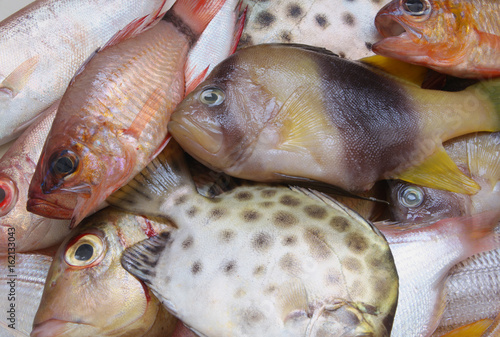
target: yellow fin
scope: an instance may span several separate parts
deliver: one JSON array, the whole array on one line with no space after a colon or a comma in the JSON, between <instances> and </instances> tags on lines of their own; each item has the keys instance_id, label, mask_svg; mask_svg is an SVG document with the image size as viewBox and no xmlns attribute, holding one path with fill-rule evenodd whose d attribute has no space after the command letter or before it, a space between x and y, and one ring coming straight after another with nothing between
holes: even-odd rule
<instances>
[{"instance_id":1,"label":"yellow fin","mask_svg":"<svg viewBox=\"0 0 500 337\"><path fill-rule=\"evenodd\" d=\"M451 159L446 152L443 147L439 147L434 153L418 166L414 166L399 174L394 177L395 178L419 185L432 188L445 190L457 193L474 194L480 190L480 186L473 180L461 172L457 166Z\"/></svg>"},{"instance_id":2,"label":"yellow fin","mask_svg":"<svg viewBox=\"0 0 500 337\"><path fill-rule=\"evenodd\" d=\"M306 289L301 281L297 280L298 281L290 281L281 285L278 290L277 297L278 305L281 310L281 318L283 322L284 322L289 314L295 311L303 311L305 316L308 310L308 301Z\"/></svg>"},{"instance_id":3,"label":"yellow fin","mask_svg":"<svg viewBox=\"0 0 500 337\"><path fill-rule=\"evenodd\" d=\"M13 98L21 91L28 81L31 75L34 71L39 61L39 56L35 55L22 63L2 81L0 85L0 89L4 88L9 90Z\"/></svg>"},{"instance_id":4,"label":"yellow fin","mask_svg":"<svg viewBox=\"0 0 500 337\"><path fill-rule=\"evenodd\" d=\"M500 179L500 133L479 133L471 136L467 141L467 153L469 170L472 176L481 176L488 180L491 186L494 186Z\"/></svg>"},{"instance_id":5,"label":"yellow fin","mask_svg":"<svg viewBox=\"0 0 500 337\"><path fill-rule=\"evenodd\" d=\"M421 86L429 70L428 68L411 64L401 61L387 57L379 55L373 55L375 56L366 57L359 60L360 62L374 66L386 72L399 78L407 81L416 85Z\"/></svg>"},{"instance_id":6,"label":"yellow fin","mask_svg":"<svg viewBox=\"0 0 500 337\"><path fill-rule=\"evenodd\" d=\"M281 131L280 134L281 143L277 146L281 149L296 152L300 152L317 144L321 139L325 129L328 127L328 121L323 116L325 110L323 106L321 89L316 86L299 86L288 98L284 103L273 122L274 122Z\"/></svg>"},{"instance_id":7,"label":"yellow fin","mask_svg":"<svg viewBox=\"0 0 500 337\"><path fill-rule=\"evenodd\" d=\"M493 321L490 319L483 319L469 324L453 330L443 335L442 337L481 337Z\"/></svg>"}]
</instances>

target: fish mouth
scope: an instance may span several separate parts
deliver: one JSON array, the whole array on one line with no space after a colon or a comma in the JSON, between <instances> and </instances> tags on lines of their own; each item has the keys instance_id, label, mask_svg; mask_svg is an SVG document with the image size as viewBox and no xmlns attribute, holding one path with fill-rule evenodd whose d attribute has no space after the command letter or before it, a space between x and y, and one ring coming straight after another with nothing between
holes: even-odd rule
<instances>
[{"instance_id":1,"label":"fish mouth","mask_svg":"<svg viewBox=\"0 0 500 337\"><path fill-rule=\"evenodd\" d=\"M381 14L376 16L375 21L375 25L380 34L385 38L394 37L400 36L407 31L407 27L404 26L399 20L395 19L393 15L387 14Z\"/></svg>"},{"instance_id":2,"label":"fish mouth","mask_svg":"<svg viewBox=\"0 0 500 337\"><path fill-rule=\"evenodd\" d=\"M26 208L29 212L46 217L56 219L70 219L73 214L73 209L69 209L55 203L48 201L44 199L34 197L28 199Z\"/></svg>"},{"instance_id":3,"label":"fish mouth","mask_svg":"<svg viewBox=\"0 0 500 337\"><path fill-rule=\"evenodd\" d=\"M90 336L93 335L97 336L98 332L97 329L89 324L72 322L56 319L50 319L38 324L35 324L33 329L29 337L60 337L79 336L86 335ZM87 330L90 334L87 334Z\"/></svg>"},{"instance_id":4,"label":"fish mouth","mask_svg":"<svg viewBox=\"0 0 500 337\"><path fill-rule=\"evenodd\" d=\"M211 155L215 155L221 150L223 142L223 134L219 125L206 121L201 126L198 122L184 118L174 118L173 115L168 125L169 131L176 140L184 147L184 146L188 149L196 147L203 149L206 152ZM199 151L195 151L195 153L199 153Z\"/></svg>"}]
</instances>

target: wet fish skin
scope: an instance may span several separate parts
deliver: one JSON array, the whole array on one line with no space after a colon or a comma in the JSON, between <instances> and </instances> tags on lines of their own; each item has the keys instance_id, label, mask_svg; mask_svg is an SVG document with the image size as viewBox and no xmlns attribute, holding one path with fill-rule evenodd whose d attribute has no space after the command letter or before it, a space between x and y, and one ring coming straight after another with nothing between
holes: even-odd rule
<instances>
[{"instance_id":1,"label":"wet fish skin","mask_svg":"<svg viewBox=\"0 0 500 337\"><path fill-rule=\"evenodd\" d=\"M388 1L384 0L380 1L361 0L355 1L315 0L276 0L270 1L244 0L244 4L248 6L248 14L239 48L266 43L301 43L326 48L343 57L350 59L358 59L372 55L371 45L381 38L373 23L376 14Z\"/></svg>"},{"instance_id":2,"label":"wet fish skin","mask_svg":"<svg viewBox=\"0 0 500 337\"><path fill-rule=\"evenodd\" d=\"M178 229L153 237L126 250L121 261L124 267L143 281L161 298L164 305L196 333L207 336L295 336L329 334L370 334L388 337L397 296L397 278L389 251L383 238L366 220L321 194L309 190L266 185L240 186L212 198L199 196L189 177L178 146L171 141L159 156L129 184L110 196L107 201L129 211L153 217L168 218Z\"/></svg>"},{"instance_id":3,"label":"wet fish skin","mask_svg":"<svg viewBox=\"0 0 500 337\"><path fill-rule=\"evenodd\" d=\"M15 322L14 324L15 330L7 326L13 322L4 319L0 320L0 335L7 337L29 336L32 329L33 320L42 295L46 277L55 252L55 250L47 250L45 251L39 251L20 253L16 253L14 263L9 263L7 256L0 256L0 291L5 296L0 302L0 308L3 313L7 313L12 302L15 306ZM9 282L11 281L13 273L17 276L14 277L14 297L9 301L8 295L11 291ZM13 266L14 273L10 271L9 266Z\"/></svg>"},{"instance_id":4,"label":"wet fish skin","mask_svg":"<svg viewBox=\"0 0 500 337\"><path fill-rule=\"evenodd\" d=\"M95 50L103 45L119 30L135 19L154 12L162 4L163 0L144 1L124 0L105 1L101 0L86 1L82 0L40 0L32 3L2 21L0 26L0 118L3 122L0 126L0 145L17 136L32 122L34 118L61 97L77 69ZM174 2L169 1L164 10Z\"/></svg>"},{"instance_id":5,"label":"wet fish skin","mask_svg":"<svg viewBox=\"0 0 500 337\"><path fill-rule=\"evenodd\" d=\"M15 240L16 252L25 252L45 248L60 243L68 232L69 220L58 220L46 218L27 211L26 204L28 197L28 188L44 143L57 110L58 102L56 102L39 117L37 121L28 128L12 145L0 160L0 192L3 196L0 203L0 255L7 255L8 239L12 236Z\"/></svg>"},{"instance_id":6,"label":"wet fish skin","mask_svg":"<svg viewBox=\"0 0 500 337\"><path fill-rule=\"evenodd\" d=\"M440 72L459 77L472 78L487 78L500 76L500 25L498 18L500 11L500 0L447 0L443 1L429 0L421 0L411 3L407 0L393 0L379 11L375 19L375 24L383 39L373 45L373 51L378 54L403 60L403 61L426 66Z\"/></svg>"},{"instance_id":7,"label":"wet fish skin","mask_svg":"<svg viewBox=\"0 0 500 337\"><path fill-rule=\"evenodd\" d=\"M59 336L152 336L169 336L175 327L175 318L167 312L160 303L143 284L123 269L120 263L121 254L125 248L162 230L168 230L168 226L142 217L133 215L108 207L93 215L69 234L57 251L47 276L47 281L39 307L35 317L32 337Z\"/></svg>"},{"instance_id":8,"label":"wet fish skin","mask_svg":"<svg viewBox=\"0 0 500 337\"><path fill-rule=\"evenodd\" d=\"M65 92L30 186L28 206L29 211L48 217L72 218L72 226L77 224L86 216L103 207L105 198L128 181L148 163L161 148L167 136L167 124L171 112L185 95L185 74L184 69L188 53L194 42L223 4L223 0L197 1L184 0L177 2L161 21L145 32L137 31L138 35L111 45L98 52L86 65ZM62 200L71 205L67 210L57 208ZM42 206L49 204L55 205L51 209ZM153 17L145 19L155 22L157 18ZM189 30L182 30L186 24Z\"/></svg>"},{"instance_id":9,"label":"wet fish skin","mask_svg":"<svg viewBox=\"0 0 500 337\"><path fill-rule=\"evenodd\" d=\"M400 281L398 304L391 336L430 336L438 326L446 305L445 281L450 270L454 265L474 255L493 249L499 249L500 241L495 229L500 219L500 213L497 209L493 211L469 216L443 219L433 223L411 227L397 224L375 223L382 232L389 243L396 265Z\"/></svg>"},{"instance_id":10,"label":"wet fish skin","mask_svg":"<svg viewBox=\"0 0 500 337\"><path fill-rule=\"evenodd\" d=\"M170 133L188 153L209 167L240 178L270 182L304 178L328 183L352 192L367 191L377 180L396 178L450 191L471 194L479 191L479 185L463 174L442 148L442 141L478 130L494 130L500 128L499 119L500 108L497 103L483 101L486 96L477 93L483 88L491 94L487 100L496 100L499 81L482 82L479 87L471 87L459 92L448 92L421 89L418 85L361 62L345 60L325 51L302 45L268 44L241 49L218 65L205 80L177 106L168 125ZM470 115L472 111L464 101L472 102L480 108Z\"/></svg>"}]
</instances>

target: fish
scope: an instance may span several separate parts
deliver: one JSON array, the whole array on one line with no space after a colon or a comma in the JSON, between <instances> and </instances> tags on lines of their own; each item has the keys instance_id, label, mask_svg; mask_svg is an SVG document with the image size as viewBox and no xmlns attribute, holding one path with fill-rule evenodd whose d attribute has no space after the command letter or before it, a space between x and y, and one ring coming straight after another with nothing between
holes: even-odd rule
<instances>
[{"instance_id":1,"label":"fish","mask_svg":"<svg viewBox=\"0 0 500 337\"><path fill-rule=\"evenodd\" d=\"M468 78L490 78L500 76L500 22L497 18L500 14L500 0L446 0L442 1L430 0L393 0L382 8L375 17L375 26L384 38L372 45L372 50L378 54L399 59L403 61L428 67L437 71L454 76Z\"/></svg>"},{"instance_id":2,"label":"fish","mask_svg":"<svg viewBox=\"0 0 500 337\"><path fill-rule=\"evenodd\" d=\"M499 80L483 81L458 92L423 89L419 86L428 69L380 57L354 61L340 58L322 49L301 45L279 44L265 44L239 50L215 67L208 77L175 108L168 125L169 132L190 155L212 169L240 178L265 182L288 181L320 181L350 192L368 191L380 179L397 179L459 193L473 194L479 192L480 186L461 172L442 147L443 141L475 131L494 131L499 129ZM393 73L408 73L397 78Z\"/></svg>"},{"instance_id":3,"label":"fish","mask_svg":"<svg viewBox=\"0 0 500 337\"><path fill-rule=\"evenodd\" d=\"M30 185L27 208L31 212L44 216L71 220L71 227L75 226L86 216L105 206L106 197L123 185L144 168L161 149L168 137L167 124L170 114L185 95L185 66L188 53L199 36L224 3L224 0L179 0L161 20L157 13L137 21L114 37L83 67L63 96ZM143 26L155 25L143 32Z\"/></svg>"},{"instance_id":4,"label":"fish","mask_svg":"<svg viewBox=\"0 0 500 337\"><path fill-rule=\"evenodd\" d=\"M166 11L175 1L170 0L165 4L163 0L143 1L128 0L98 1L72 0L39 0L31 3L0 22L0 118L3 122L0 126L0 145L19 136L36 117L56 101L60 99L75 73L84 61L98 48L105 44L113 35L132 21L157 10ZM164 4L164 8L158 8Z\"/></svg>"},{"instance_id":5,"label":"fish","mask_svg":"<svg viewBox=\"0 0 500 337\"><path fill-rule=\"evenodd\" d=\"M497 209L469 216L442 219L432 223L423 223L418 226L406 226L396 223L378 222L374 223L383 234L388 242L395 261L399 279L399 296L391 337L408 336L430 336L438 326L446 304L445 282L450 269L456 264L474 255L493 249L500 249L500 239L497 226L500 219L500 211Z\"/></svg>"},{"instance_id":6,"label":"fish","mask_svg":"<svg viewBox=\"0 0 500 337\"><path fill-rule=\"evenodd\" d=\"M500 160L498 154L500 150L500 133L474 133L455 138L444 143L445 150L462 171L480 184L481 189L477 194L470 196L420 186L399 181L392 181L389 185L390 218L408 227L417 226L423 223L450 217L467 216L497 209L500 202L499 194L500 178ZM447 331L482 319L493 318L500 312L500 257L500 249L493 250L473 256L459 263L450 270L445 286L446 304L439 327L439 331Z\"/></svg>"},{"instance_id":7,"label":"fish","mask_svg":"<svg viewBox=\"0 0 500 337\"><path fill-rule=\"evenodd\" d=\"M180 147L172 139L162 152L135 179L107 198L109 203L124 210L153 218L168 219L177 229L167 233L161 233L126 249L122 256L123 267L144 282L171 312L199 336L275 336L360 335L389 336L397 298L398 278L388 245L383 237L371 224L354 212L322 194L306 189L267 185L239 186L210 199L198 194L192 181Z\"/></svg>"},{"instance_id":8,"label":"fish","mask_svg":"<svg viewBox=\"0 0 500 337\"><path fill-rule=\"evenodd\" d=\"M346 1L338 0L275 0L271 1L249 0L242 0L248 8L247 17L244 30L238 48L244 48L253 45L268 43L302 43L325 48L343 57L354 60L373 55L370 47L381 38L373 23L376 14L389 0L382 0L373 1L369 0Z\"/></svg>"},{"instance_id":9,"label":"fish","mask_svg":"<svg viewBox=\"0 0 500 337\"><path fill-rule=\"evenodd\" d=\"M108 207L89 217L68 235L58 249L49 270L40 303L34 319L31 337L66 336L147 336L151 337L170 336L176 325L176 319L166 311L156 297L139 281L125 270L120 263L120 258L124 249L139 241L163 231L170 231L168 223L162 223Z\"/></svg>"},{"instance_id":10,"label":"fish","mask_svg":"<svg viewBox=\"0 0 500 337\"><path fill-rule=\"evenodd\" d=\"M26 252L49 247L60 243L69 232L69 221L46 218L27 211L26 206L28 198L28 189L47 135L49 131L57 110L58 100L50 108L46 110L36 123L32 124L12 145L0 160L0 256L8 253L9 244L14 242L16 252Z\"/></svg>"},{"instance_id":11,"label":"fish","mask_svg":"<svg viewBox=\"0 0 500 337\"><path fill-rule=\"evenodd\" d=\"M54 247L48 249L21 253L17 252L9 256L0 256L0 291L3 297L0 302L0 306L3 316L0 322L0 335L4 337L12 337L29 336L32 328L32 324L41 298L45 280L55 252Z\"/></svg>"}]
</instances>

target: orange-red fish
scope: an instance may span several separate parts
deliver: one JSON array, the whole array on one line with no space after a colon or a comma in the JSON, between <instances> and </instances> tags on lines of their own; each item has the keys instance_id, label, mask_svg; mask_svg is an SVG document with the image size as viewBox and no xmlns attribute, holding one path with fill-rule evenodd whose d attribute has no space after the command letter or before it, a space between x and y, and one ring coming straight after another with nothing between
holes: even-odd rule
<instances>
[{"instance_id":1,"label":"orange-red fish","mask_svg":"<svg viewBox=\"0 0 500 337\"><path fill-rule=\"evenodd\" d=\"M185 95L185 65L188 53L197 39L224 3L224 0L179 0L161 21L144 32L143 27L154 24L159 18L154 15L136 21L115 37L87 63L68 88L61 101L59 109L41 155L29 192L28 210L44 216L62 218L73 218L73 223L78 223L81 219L99 208L107 196L123 185L144 167L153 157L167 136L167 123L171 112ZM70 207L59 208L62 199Z\"/></svg>"},{"instance_id":2,"label":"orange-red fish","mask_svg":"<svg viewBox=\"0 0 500 337\"><path fill-rule=\"evenodd\" d=\"M384 39L374 44L372 49L375 53L399 59L407 62L426 66L438 71L459 77L474 78L500 76L500 0L393 0L379 11L375 19L375 24Z\"/></svg>"}]
</instances>

